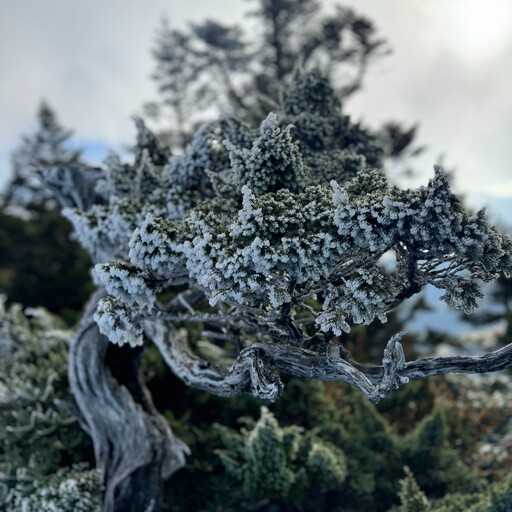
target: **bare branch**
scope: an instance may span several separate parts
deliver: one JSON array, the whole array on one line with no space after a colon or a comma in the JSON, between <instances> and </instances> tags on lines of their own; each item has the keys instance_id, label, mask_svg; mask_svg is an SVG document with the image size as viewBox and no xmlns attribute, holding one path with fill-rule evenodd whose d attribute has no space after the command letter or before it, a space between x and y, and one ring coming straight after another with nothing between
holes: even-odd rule
<instances>
[{"instance_id":1,"label":"bare branch","mask_svg":"<svg viewBox=\"0 0 512 512\"><path fill-rule=\"evenodd\" d=\"M242 350L232 366L227 370L207 361L202 360L194 355L187 349L183 340L179 337L174 329L160 322L145 322L144 326L147 334L153 341L160 351L171 370L188 385L207 391L220 396L234 396L244 392L255 396L273 401L277 399L283 388L279 375L276 368L263 347L255 345Z\"/></svg>"},{"instance_id":2,"label":"bare branch","mask_svg":"<svg viewBox=\"0 0 512 512\"><path fill-rule=\"evenodd\" d=\"M106 201L96 192L95 188L98 181L103 175L101 169L95 168L81 164L71 164L67 163L66 165L55 165L39 170L42 178L48 188L51 189L63 207L75 207L85 212L95 204L102 204Z\"/></svg>"},{"instance_id":3,"label":"bare branch","mask_svg":"<svg viewBox=\"0 0 512 512\"><path fill-rule=\"evenodd\" d=\"M377 403L395 389L411 380L417 380L428 376L452 372L481 373L500 370L512 365L512 345L482 356L429 358L406 363L402 346L400 341L406 333L398 333L390 339L384 351L383 366L367 366L342 359L339 345L329 344L325 355L292 346L256 343L243 350L230 368L225 369L198 358L190 352L174 330L160 322L146 322L145 329L156 344L172 371L189 385L222 396L233 396L240 393L246 393L275 401L283 388L277 371L293 376L328 381L345 382L360 390L372 403Z\"/></svg>"},{"instance_id":4,"label":"bare branch","mask_svg":"<svg viewBox=\"0 0 512 512\"><path fill-rule=\"evenodd\" d=\"M416 380L433 375L438 375L446 373L483 373L499 371L512 366L512 343L498 350L478 356L457 356L433 358L427 358L407 363L402 375L408 377L411 381Z\"/></svg>"}]
</instances>

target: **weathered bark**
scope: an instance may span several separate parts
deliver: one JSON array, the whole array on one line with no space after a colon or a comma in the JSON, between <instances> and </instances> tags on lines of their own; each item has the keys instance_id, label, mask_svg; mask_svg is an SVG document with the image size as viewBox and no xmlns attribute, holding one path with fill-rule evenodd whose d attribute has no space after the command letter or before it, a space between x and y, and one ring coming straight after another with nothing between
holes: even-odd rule
<instances>
[{"instance_id":1,"label":"weathered bark","mask_svg":"<svg viewBox=\"0 0 512 512\"><path fill-rule=\"evenodd\" d=\"M174 435L166 420L155 409L150 396L139 377L139 366L144 348L117 347L111 344L107 338L101 334L93 318L98 301L107 294L99 289L91 298L83 318L81 327L72 341L69 353L69 376L70 386L81 414L82 427L92 436L97 467L102 471L105 485L102 512L158 512L164 481L185 464L185 455L189 453L188 447ZM87 212L94 204L101 204L105 201L96 191L97 181L104 172L82 165L68 166L56 166L42 170L43 178L56 195L63 207L75 207Z\"/></svg>"},{"instance_id":2,"label":"weathered bark","mask_svg":"<svg viewBox=\"0 0 512 512\"><path fill-rule=\"evenodd\" d=\"M102 512L154 512L158 510L164 481L184 465L188 447L175 437L167 422L156 410L146 389L139 379L138 371L143 349L114 347L99 331L92 317L98 300L105 294L100 290L91 299L81 327L71 344L69 359L69 378L72 391L81 413L84 426L93 439L97 467L103 472L105 487Z\"/></svg>"},{"instance_id":3,"label":"weathered bark","mask_svg":"<svg viewBox=\"0 0 512 512\"><path fill-rule=\"evenodd\" d=\"M384 351L383 365L368 367L342 359L339 346L329 344L326 355L287 345L256 343L242 350L232 366L228 370L194 356L173 328L160 321L147 322L146 328L171 370L188 385L222 396L233 396L243 392L273 401L277 399L283 387L278 373L283 373L292 376L328 381L345 382L360 390L372 402L377 403L400 385L429 376L447 373L482 373L496 371L512 366L512 344L501 349L481 356L428 358L406 363L401 343L404 333L398 333L390 339Z\"/></svg>"},{"instance_id":4,"label":"weathered bark","mask_svg":"<svg viewBox=\"0 0 512 512\"><path fill-rule=\"evenodd\" d=\"M278 371L264 349L258 345L254 345L241 351L231 368L225 369L199 358L190 352L172 326L167 325L160 321L152 322L147 321L144 328L161 353L172 372L188 385L221 396L234 396L242 393L246 393L273 401L278 398L283 388Z\"/></svg>"}]
</instances>

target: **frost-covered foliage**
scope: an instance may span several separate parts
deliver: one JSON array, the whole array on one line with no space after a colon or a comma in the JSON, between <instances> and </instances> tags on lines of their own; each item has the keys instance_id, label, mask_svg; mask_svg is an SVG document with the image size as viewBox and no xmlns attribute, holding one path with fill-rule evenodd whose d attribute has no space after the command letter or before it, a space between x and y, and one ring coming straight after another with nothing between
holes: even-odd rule
<instances>
[{"instance_id":1,"label":"frost-covered foliage","mask_svg":"<svg viewBox=\"0 0 512 512\"><path fill-rule=\"evenodd\" d=\"M286 188L257 197L246 185L242 190L242 207L235 213L224 201L213 201L197 206L179 224L150 217L135 232L131 242L130 258L135 268L123 277L115 263L102 267L103 282L121 299L139 290L128 302L148 303L147 294L139 284L145 280L147 289L169 285L186 270L190 278L205 290L213 306L221 300L231 305L245 305L269 311L324 290L323 312L315 319L323 330L332 329L335 334L350 330L349 323L370 323L376 317L385 322L385 312L413 289L429 283L446 290L443 299L453 307L469 314L476 306L476 300L483 295L474 279L490 280L503 270L510 271L510 242L485 222L482 215L468 216L449 189L446 176L439 169L429 186L415 191L403 191L388 185L381 173L374 171L360 174L344 187L332 183L333 191L321 186L308 188L294 195ZM387 274L379 263L380 257L392 249L397 257L398 275ZM154 239L146 250L148 234ZM162 251L170 256L164 260L159 256ZM158 229L159 241L154 241Z\"/></svg>"},{"instance_id":2,"label":"frost-covered foliage","mask_svg":"<svg viewBox=\"0 0 512 512\"><path fill-rule=\"evenodd\" d=\"M258 196L285 189L297 194L303 187L302 183L303 166L297 143L293 141L290 132L291 125L283 130L279 126L276 114L271 113L261 124L259 136L254 142L251 149L238 149L231 141L227 140L226 145L229 151L233 173L233 182L239 184L241 188L245 186Z\"/></svg>"},{"instance_id":3,"label":"frost-covered foliage","mask_svg":"<svg viewBox=\"0 0 512 512\"><path fill-rule=\"evenodd\" d=\"M20 496L22 492L28 495L34 490L34 482L53 474L59 467L92 457L92 447L88 438L78 424L67 379L67 349L72 333L64 329L62 323L41 309L31 309L24 312L20 306L14 305L6 310L1 303L0 311L0 505L5 502L12 506L14 493Z\"/></svg>"},{"instance_id":4,"label":"frost-covered foliage","mask_svg":"<svg viewBox=\"0 0 512 512\"><path fill-rule=\"evenodd\" d=\"M175 220L180 219L201 200L214 196L214 185L222 186L222 174L229 166L229 156L221 142L227 138L236 142L238 147L246 147L251 139L250 130L234 118L226 116L203 127L196 135L184 155L170 157L170 151L161 145L153 134L146 128L141 120L136 120L138 133L133 164L122 163L117 155L110 155L105 161L105 177L97 182L96 189L105 199L108 204L97 204L87 211L69 208L64 210L64 214L74 225L79 241L91 254L95 261L103 261L118 257L128 260L128 242L133 231L150 214Z\"/></svg>"},{"instance_id":5,"label":"frost-covered foliage","mask_svg":"<svg viewBox=\"0 0 512 512\"><path fill-rule=\"evenodd\" d=\"M6 508L6 512L99 512L101 503L102 484L100 470L88 469L83 465L76 465L72 469L66 468L60 469L54 474L44 479L33 482L33 490L28 494L22 489L15 489L13 494L12 501Z\"/></svg>"},{"instance_id":6,"label":"frost-covered foliage","mask_svg":"<svg viewBox=\"0 0 512 512\"><path fill-rule=\"evenodd\" d=\"M352 123L349 116L341 114L341 104L328 79L318 70L307 72L297 67L289 88L283 95L282 109L283 121L292 125L292 135L299 142L304 160L304 164L307 168L306 177L308 184L328 183L332 179L338 180L343 175L345 179L353 177L359 172L367 168L381 168L383 152L376 138L358 124Z\"/></svg>"},{"instance_id":7,"label":"frost-covered foliage","mask_svg":"<svg viewBox=\"0 0 512 512\"><path fill-rule=\"evenodd\" d=\"M113 297L102 302L97 315L102 331L117 343L141 344L141 320L163 314L155 300L159 293L185 283L202 289L212 306L226 307L249 322L264 318L260 324L278 323L282 327L279 335L270 326L262 332L287 343L300 344L314 333L294 325L294 316L303 309L320 331L339 335L354 325L386 320L386 313L428 283L446 291L443 298L450 306L469 314L482 296L478 283L512 271L511 241L487 223L483 211L471 216L450 189L447 176L438 168L428 185L415 190L402 190L388 183L380 168L381 153L374 139L340 112L340 105L327 79L319 73L298 70L284 98L281 112L267 116L257 133L229 116L202 128L183 156L170 157L140 121L138 142L134 164L121 164L116 157L107 160L106 179L100 183L107 204L94 206L88 211L67 211L80 240L100 263L96 273ZM387 271L379 261L386 252L395 255L396 271ZM305 305L305 299L316 299L317 308Z\"/></svg>"},{"instance_id":8,"label":"frost-covered foliage","mask_svg":"<svg viewBox=\"0 0 512 512\"><path fill-rule=\"evenodd\" d=\"M317 496L342 487L347 475L345 455L339 448L323 441L310 434L304 434L302 429L296 426L281 427L273 415L267 408L263 407L258 421L249 429L243 428L240 434L225 428L221 429L222 438L227 450L220 450L218 453L228 473L241 483L247 497L255 501L263 498L270 499L285 499L291 502L307 504L308 500L314 500Z\"/></svg>"}]
</instances>

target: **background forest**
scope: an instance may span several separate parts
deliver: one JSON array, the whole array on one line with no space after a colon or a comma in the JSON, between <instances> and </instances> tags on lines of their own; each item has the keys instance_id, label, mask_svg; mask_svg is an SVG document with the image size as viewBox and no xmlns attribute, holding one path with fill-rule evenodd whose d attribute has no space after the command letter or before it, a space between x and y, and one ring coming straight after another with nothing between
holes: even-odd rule
<instances>
[{"instance_id":1,"label":"background forest","mask_svg":"<svg viewBox=\"0 0 512 512\"><path fill-rule=\"evenodd\" d=\"M231 511L244 510L295 511L512 511L512 481L509 476L512 453L512 385L508 371L495 375L434 377L407 385L375 406L348 385L293 379L286 383L284 395L274 404L249 397L221 398L188 387L170 373L158 351L151 346L144 355L142 368L156 407L191 450L185 466L166 483L162 511ZM40 510L44 502L58 510L99 510L103 482L94 467L93 449L67 383L67 349L86 302L94 288L89 275L91 261L76 242L52 192L41 180L41 168L62 165L97 165L86 157L90 153L61 122L49 96L37 109L35 126L26 132L11 155L12 170L3 192L0 216L0 291L5 298L0 310L0 507L5 511ZM154 68L152 79L158 91L154 100L135 108L173 154L181 154L200 125L230 111L256 128L271 110L278 108L297 68L316 70L329 78L344 111L363 89L373 87L368 71L393 57L391 44L370 13L304 0L255 0L244 5L253 25L230 24L218 19L199 19L179 28L163 17L157 25L151 52ZM448 350L452 353L477 353L509 343L511 282L503 277L488 289L485 307L470 318L451 316L448 329L432 311L432 296L427 294L389 315L387 323L356 326L344 339L344 344L361 362L376 363L389 336L412 325L415 342L408 346L408 358ZM391 111L389 120L371 127L354 120L350 143L364 146L369 166L382 166L392 182L407 187L416 177L429 140L420 140L415 119L396 119ZM449 327L469 324L480 335L467 338ZM201 347L204 332L187 324L191 341ZM362 163L356 158L343 162L355 175ZM132 154L136 149L126 146L121 152ZM328 172L328 161L318 172Z\"/></svg>"}]
</instances>

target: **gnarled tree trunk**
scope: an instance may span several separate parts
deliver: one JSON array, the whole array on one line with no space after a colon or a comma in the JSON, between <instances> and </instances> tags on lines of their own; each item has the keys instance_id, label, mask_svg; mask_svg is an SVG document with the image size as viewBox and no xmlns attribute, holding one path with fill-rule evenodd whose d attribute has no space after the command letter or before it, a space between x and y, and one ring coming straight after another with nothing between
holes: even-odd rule
<instances>
[{"instance_id":1,"label":"gnarled tree trunk","mask_svg":"<svg viewBox=\"0 0 512 512\"><path fill-rule=\"evenodd\" d=\"M71 344L69 359L69 378L72 391L82 416L83 425L93 439L97 467L103 472L105 488L102 512L153 512L158 510L164 481L184 465L189 449L183 442L176 438L166 420L157 412L145 387L139 377L139 365L143 352L143 348L115 347L99 331L92 317L98 301L104 295L104 291L99 289L91 298L80 329Z\"/></svg>"}]
</instances>

